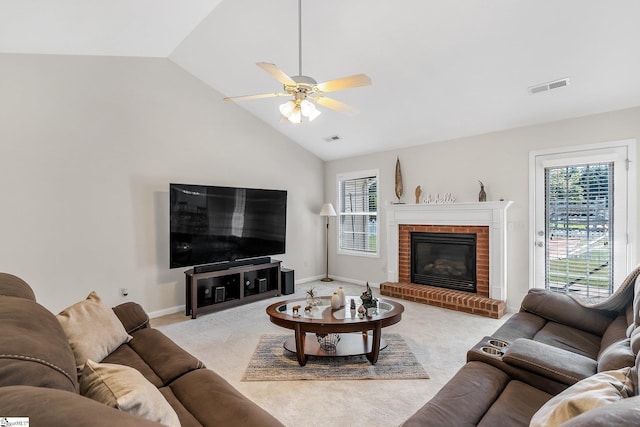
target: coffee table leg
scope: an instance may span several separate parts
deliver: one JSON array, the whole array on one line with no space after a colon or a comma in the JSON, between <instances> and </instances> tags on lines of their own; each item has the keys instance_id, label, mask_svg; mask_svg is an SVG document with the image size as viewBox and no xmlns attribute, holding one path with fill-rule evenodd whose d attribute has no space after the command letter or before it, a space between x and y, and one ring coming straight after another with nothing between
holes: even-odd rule
<instances>
[{"instance_id":1,"label":"coffee table leg","mask_svg":"<svg viewBox=\"0 0 640 427\"><path fill-rule=\"evenodd\" d=\"M378 357L380 348L381 336L381 323L377 321L373 330L373 334L372 351L366 355L371 364L374 365L376 364Z\"/></svg>"},{"instance_id":2,"label":"coffee table leg","mask_svg":"<svg viewBox=\"0 0 640 427\"><path fill-rule=\"evenodd\" d=\"M300 366L305 366L307 361L307 357L304 352L305 348L306 333L302 331L298 323L295 328L296 355Z\"/></svg>"}]
</instances>

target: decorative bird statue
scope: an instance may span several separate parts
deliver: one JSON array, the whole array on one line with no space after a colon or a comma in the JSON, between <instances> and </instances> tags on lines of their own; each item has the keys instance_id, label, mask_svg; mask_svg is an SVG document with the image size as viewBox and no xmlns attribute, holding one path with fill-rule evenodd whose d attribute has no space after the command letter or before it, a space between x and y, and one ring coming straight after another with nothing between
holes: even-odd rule
<instances>
[{"instance_id":1,"label":"decorative bird statue","mask_svg":"<svg viewBox=\"0 0 640 427\"><path fill-rule=\"evenodd\" d=\"M479 184L480 182L481 189L480 187L479 198L479 202L486 202L486 193L485 191L483 182L478 180Z\"/></svg>"}]
</instances>

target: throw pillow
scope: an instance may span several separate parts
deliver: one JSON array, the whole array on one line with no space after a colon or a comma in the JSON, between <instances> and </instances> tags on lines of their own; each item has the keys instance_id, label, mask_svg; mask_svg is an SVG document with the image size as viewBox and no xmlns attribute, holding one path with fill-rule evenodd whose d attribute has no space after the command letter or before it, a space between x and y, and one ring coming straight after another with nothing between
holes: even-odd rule
<instances>
[{"instance_id":1,"label":"throw pillow","mask_svg":"<svg viewBox=\"0 0 640 427\"><path fill-rule=\"evenodd\" d=\"M590 410L634 395L634 385L629 376L631 368L627 367L622 369L598 373L584 379L573 385L551 399L534 414L530 422L530 427L550 427L557 426L572 418Z\"/></svg>"},{"instance_id":2,"label":"throw pillow","mask_svg":"<svg viewBox=\"0 0 640 427\"><path fill-rule=\"evenodd\" d=\"M96 363L91 360L87 360L80 382L80 393L85 396L109 406L140 417L171 427L181 427L177 414L158 389L152 384L136 369L122 365L103 363Z\"/></svg>"},{"instance_id":3,"label":"throw pillow","mask_svg":"<svg viewBox=\"0 0 640 427\"><path fill-rule=\"evenodd\" d=\"M121 345L131 339L112 309L103 304L95 292L91 292L86 299L67 308L56 316L66 334L75 357L77 372L80 374L87 360L90 359L99 362Z\"/></svg>"}]
</instances>

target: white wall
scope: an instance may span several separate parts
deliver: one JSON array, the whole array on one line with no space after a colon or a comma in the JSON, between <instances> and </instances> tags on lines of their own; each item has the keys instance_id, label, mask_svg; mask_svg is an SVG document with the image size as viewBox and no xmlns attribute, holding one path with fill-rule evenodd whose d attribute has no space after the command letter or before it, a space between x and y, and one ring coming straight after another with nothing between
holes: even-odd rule
<instances>
[{"instance_id":1,"label":"white wall","mask_svg":"<svg viewBox=\"0 0 640 427\"><path fill-rule=\"evenodd\" d=\"M323 202L323 162L235 105L222 102L222 96L166 59L24 55L2 54L0 64L0 271L16 274L32 285L39 301L55 312L83 298L93 289L111 306L123 301L118 289L128 287L130 300L140 302L147 311L167 310L184 304L184 269L168 269L168 186L170 182L254 187L288 190L288 221L287 254L280 257L286 266L296 270L296 279L321 275L324 270L324 226L318 214Z\"/></svg>"},{"instance_id":2,"label":"white wall","mask_svg":"<svg viewBox=\"0 0 640 427\"><path fill-rule=\"evenodd\" d=\"M505 199L514 201L508 212L508 306L511 311L517 310L521 300L529 288L528 277L529 244L528 237L528 187L529 177L528 164L530 151L561 146L579 145L632 138L640 140L640 107L625 110L484 135L418 146L405 149L328 162L325 169L326 199L337 203L336 188L336 174L351 171L379 168L381 174L379 187L381 203L395 201L394 178L396 155L400 158L403 173L404 191L403 202L415 203L414 191L417 185L422 185L423 195L450 192L460 201L477 201L480 180L484 182L489 200ZM330 275L361 282L366 281L377 283L386 281L387 262L384 206L381 206L379 222L380 226L380 258L373 259L336 254L336 235L332 234L330 241ZM332 225L335 232L338 226L333 220ZM638 192L637 186L632 185L633 191ZM636 227L640 223L636 217Z\"/></svg>"}]
</instances>

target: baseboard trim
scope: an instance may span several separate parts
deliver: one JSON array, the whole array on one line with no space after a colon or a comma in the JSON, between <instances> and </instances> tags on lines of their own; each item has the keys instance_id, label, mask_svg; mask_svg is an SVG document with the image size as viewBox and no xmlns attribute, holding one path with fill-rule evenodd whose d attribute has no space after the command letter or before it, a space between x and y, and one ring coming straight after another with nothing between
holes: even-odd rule
<instances>
[{"instance_id":1,"label":"baseboard trim","mask_svg":"<svg viewBox=\"0 0 640 427\"><path fill-rule=\"evenodd\" d=\"M176 306L172 307L147 313L150 319L151 318L155 318L167 315L172 314L183 311L185 311L185 305L179 305L181 306Z\"/></svg>"}]
</instances>

